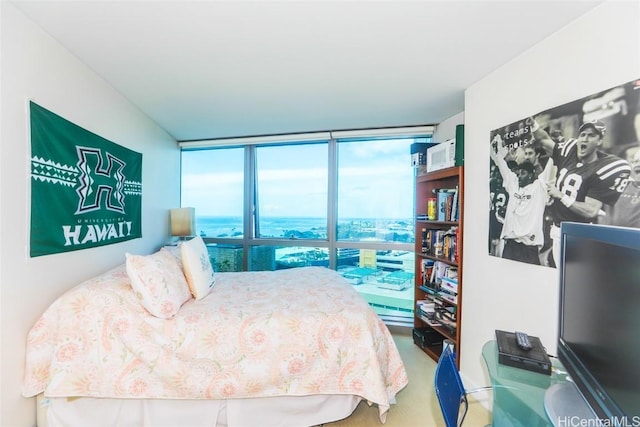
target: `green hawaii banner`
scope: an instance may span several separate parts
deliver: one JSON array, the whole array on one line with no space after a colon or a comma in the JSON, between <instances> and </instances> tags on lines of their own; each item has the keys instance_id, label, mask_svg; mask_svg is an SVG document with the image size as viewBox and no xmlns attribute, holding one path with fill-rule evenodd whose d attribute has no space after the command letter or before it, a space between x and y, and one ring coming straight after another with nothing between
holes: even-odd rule
<instances>
[{"instance_id":1,"label":"green hawaii banner","mask_svg":"<svg viewBox=\"0 0 640 427\"><path fill-rule=\"evenodd\" d=\"M30 106L31 147L31 208L30 255L34 257L107 245L141 237L142 154L125 148L88 131L32 102Z\"/></svg>"}]
</instances>

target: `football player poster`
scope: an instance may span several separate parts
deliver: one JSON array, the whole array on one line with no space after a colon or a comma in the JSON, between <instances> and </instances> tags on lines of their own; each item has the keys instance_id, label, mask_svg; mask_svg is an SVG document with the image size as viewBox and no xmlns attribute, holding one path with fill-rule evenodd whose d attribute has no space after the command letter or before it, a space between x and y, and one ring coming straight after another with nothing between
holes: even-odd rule
<instances>
[{"instance_id":1,"label":"football player poster","mask_svg":"<svg viewBox=\"0 0 640 427\"><path fill-rule=\"evenodd\" d=\"M640 228L640 78L530 116L492 131L490 135L490 212L488 246L490 255L543 266L556 267L555 261L559 254L559 226L564 221L605 224Z\"/></svg>"}]
</instances>

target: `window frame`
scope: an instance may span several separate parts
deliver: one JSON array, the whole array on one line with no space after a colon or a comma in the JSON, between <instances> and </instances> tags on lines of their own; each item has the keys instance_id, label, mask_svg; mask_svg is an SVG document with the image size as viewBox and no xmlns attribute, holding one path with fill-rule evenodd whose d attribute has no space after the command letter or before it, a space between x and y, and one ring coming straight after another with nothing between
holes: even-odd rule
<instances>
[{"instance_id":1,"label":"window frame","mask_svg":"<svg viewBox=\"0 0 640 427\"><path fill-rule=\"evenodd\" d=\"M196 149L200 150L214 147L218 149L244 147L244 157L243 238L204 237L204 242L210 244L243 246L242 271L251 271L250 259L253 247L262 246L320 248L328 250L329 258L329 268L337 271L337 249L367 249L379 251L389 250L414 252L414 242L407 243L388 241L353 241L337 239L339 166L338 161L338 143L356 140L371 140L412 138L416 142L430 142L435 128L431 126L420 126L422 127L397 128L302 134L280 135L267 137L237 138L222 140L197 141L193 142L188 141L178 142L182 151ZM257 159L257 149L266 145L297 145L324 143L328 144L327 171L328 175L327 204L327 239L314 239L266 238L256 237L256 224L258 220L256 183L257 177L256 163ZM401 324L408 320L403 318L384 318L387 322ZM412 200L415 205L415 185L412 189ZM410 153L407 151L407 164L409 168ZM412 314L409 322L414 322ZM411 213L416 212L413 206Z\"/></svg>"}]
</instances>

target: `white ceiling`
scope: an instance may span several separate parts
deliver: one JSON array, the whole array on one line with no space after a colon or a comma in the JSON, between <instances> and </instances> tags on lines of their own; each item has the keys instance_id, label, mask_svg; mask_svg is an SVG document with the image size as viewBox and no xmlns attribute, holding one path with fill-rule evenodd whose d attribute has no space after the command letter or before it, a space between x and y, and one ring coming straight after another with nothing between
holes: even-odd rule
<instances>
[{"instance_id":1,"label":"white ceiling","mask_svg":"<svg viewBox=\"0 0 640 427\"><path fill-rule=\"evenodd\" d=\"M21 1L12 2L23 12L178 140L187 140L330 130L434 124L465 110L463 90L603 1L329 1L60 1Z\"/></svg>"}]
</instances>

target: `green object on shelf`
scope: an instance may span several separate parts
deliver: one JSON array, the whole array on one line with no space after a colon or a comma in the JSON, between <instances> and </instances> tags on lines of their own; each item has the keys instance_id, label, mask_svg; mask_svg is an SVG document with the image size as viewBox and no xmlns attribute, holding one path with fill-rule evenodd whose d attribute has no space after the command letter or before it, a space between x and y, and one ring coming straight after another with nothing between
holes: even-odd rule
<instances>
[{"instance_id":1,"label":"green object on shelf","mask_svg":"<svg viewBox=\"0 0 640 427\"><path fill-rule=\"evenodd\" d=\"M456 140L455 151L455 166L464 166L464 125L460 124L456 126L456 135L455 142Z\"/></svg>"}]
</instances>

